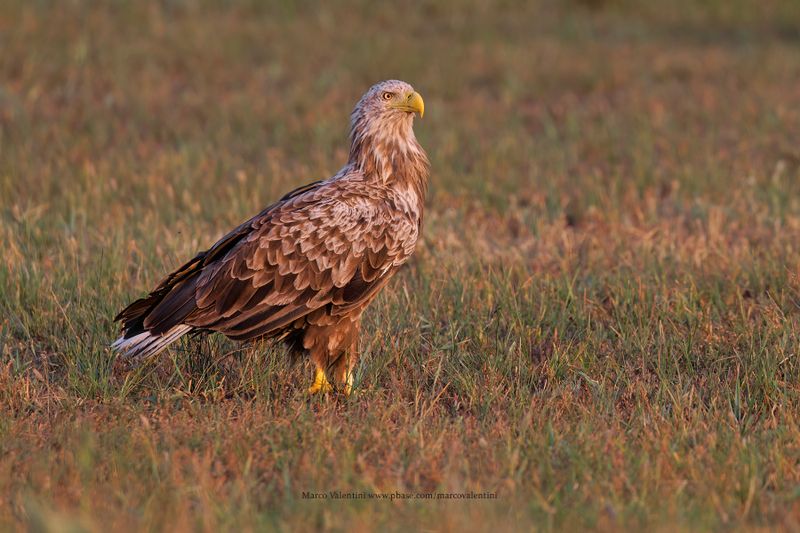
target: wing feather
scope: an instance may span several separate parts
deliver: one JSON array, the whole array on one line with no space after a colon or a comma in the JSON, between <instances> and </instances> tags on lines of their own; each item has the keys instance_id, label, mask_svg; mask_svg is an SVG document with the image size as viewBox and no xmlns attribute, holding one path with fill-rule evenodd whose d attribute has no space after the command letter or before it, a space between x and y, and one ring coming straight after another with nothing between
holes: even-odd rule
<instances>
[{"instance_id":1,"label":"wing feather","mask_svg":"<svg viewBox=\"0 0 800 533\"><path fill-rule=\"evenodd\" d=\"M224 237L206 252L200 254L166 279L148 298L135 302L118 317L127 322L138 319L147 327L165 331L178 324L219 331L240 340L276 333L302 319L320 323L364 307L385 284L391 271L407 260L417 239L417 222L393 209L374 185L356 176L346 176L298 189Z\"/></svg>"}]
</instances>

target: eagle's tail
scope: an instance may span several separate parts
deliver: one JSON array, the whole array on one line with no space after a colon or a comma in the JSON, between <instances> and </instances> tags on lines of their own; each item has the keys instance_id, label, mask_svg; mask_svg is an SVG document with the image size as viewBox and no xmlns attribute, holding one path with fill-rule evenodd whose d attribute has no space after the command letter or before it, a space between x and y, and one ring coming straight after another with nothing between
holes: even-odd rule
<instances>
[{"instance_id":1,"label":"eagle's tail","mask_svg":"<svg viewBox=\"0 0 800 533\"><path fill-rule=\"evenodd\" d=\"M117 315L114 320L122 322L122 334L110 347L121 356L142 358L156 355L184 335L196 328L184 323L188 315L196 309L195 290L205 252L203 252L164 279L154 291L130 304Z\"/></svg>"},{"instance_id":2,"label":"eagle's tail","mask_svg":"<svg viewBox=\"0 0 800 533\"><path fill-rule=\"evenodd\" d=\"M126 357L145 358L158 354L168 346L193 329L190 325L179 324L160 335L145 331L126 338L124 334L111 345L112 349L116 352Z\"/></svg>"}]
</instances>

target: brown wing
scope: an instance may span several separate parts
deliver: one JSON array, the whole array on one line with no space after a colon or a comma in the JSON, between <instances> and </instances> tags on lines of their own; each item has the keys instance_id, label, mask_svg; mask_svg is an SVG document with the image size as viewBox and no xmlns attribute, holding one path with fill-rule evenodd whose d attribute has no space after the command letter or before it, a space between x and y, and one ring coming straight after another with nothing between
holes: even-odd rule
<instances>
[{"instance_id":1,"label":"brown wing","mask_svg":"<svg viewBox=\"0 0 800 533\"><path fill-rule=\"evenodd\" d=\"M249 339L279 331L298 319L325 307L326 314L345 314L370 299L385 283L392 271L406 260L413 248L407 242L416 241L418 228L415 223L393 211L381 197L379 190L371 189L362 182L334 181L289 201L269 213L249 235L228 252L226 256L205 270L197 281L195 292L196 310L186 317L186 324L221 332L237 340Z\"/></svg>"},{"instance_id":2,"label":"brown wing","mask_svg":"<svg viewBox=\"0 0 800 533\"><path fill-rule=\"evenodd\" d=\"M298 319L316 311L315 316L345 314L365 305L387 281L390 273L407 260L417 239L418 229L416 221L391 208L382 191L361 180L344 178L329 181L288 197L231 233L231 245L222 253L216 253L211 261L195 258L202 267L192 267L193 275L182 277L174 273L175 282L166 287L169 291L142 321L145 329L160 332L180 323L221 332L235 339L249 339L281 331ZM209 252L223 249L215 245Z\"/></svg>"},{"instance_id":3,"label":"brown wing","mask_svg":"<svg viewBox=\"0 0 800 533\"><path fill-rule=\"evenodd\" d=\"M251 219L245 222L224 236L209 249L199 254L162 280L156 288L148 296L138 299L124 309L113 320L122 322L124 337L129 337L146 330L159 334L169 330L173 325L180 324L192 309L194 286L200 273L207 267L223 257L241 240L251 233L260 220L280 204L321 185L323 181L317 181L298 188L288 193L278 201Z\"/></svg>"}]
</instances>

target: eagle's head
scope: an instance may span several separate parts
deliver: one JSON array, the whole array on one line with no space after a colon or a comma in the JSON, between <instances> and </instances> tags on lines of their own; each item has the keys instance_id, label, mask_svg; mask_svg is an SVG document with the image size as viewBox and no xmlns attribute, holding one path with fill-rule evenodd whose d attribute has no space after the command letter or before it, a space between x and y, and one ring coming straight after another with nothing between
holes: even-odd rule
<instances>
[{"instance_id":1,"label":"eagle's head","mask_svg":"<svg viewBox=\"0 0 800 533\"><path fill-rule=\"evenodd\" d=\"M377 156L383 155L390 159L392 153L408 154L422 151L417 142L413 132L413 117L416 112L422 117L424 113L424 102L420 94L408 83L398 80L386 80L373 85L362 97L356 105L351 115L351 162L354 158L363 159L367 151L375 151Z\"/></svg>"},{"instance_id":2,"label":"eagle's head","mask_svg":"<svg viewBox=\"0 0 800 533\"><path fill-rule=\"evenodd\" d=\"M424 103L420 94L416 92L410 84L399 80L386 80L373 85L362 97L356 105L351 116L353 120L358 119L383 122L410 121L416 112L422 117L424 113Z\"/></svg>"}]
</instances>

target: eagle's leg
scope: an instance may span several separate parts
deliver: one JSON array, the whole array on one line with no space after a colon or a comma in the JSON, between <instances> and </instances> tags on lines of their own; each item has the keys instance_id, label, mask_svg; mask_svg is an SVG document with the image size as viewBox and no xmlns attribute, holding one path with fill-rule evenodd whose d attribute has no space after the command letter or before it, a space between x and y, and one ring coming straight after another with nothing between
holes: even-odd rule
<instances>
[{"instance_id":1,"label":"eagle's leg","mask_svg":"<svg viewBox=\"0 0 800 533\"><path fill-rule=\"evenodd\" d=\"M331 363L334 368L334 377L336 385L348 396L352 393L354 381L354 369L359 358L358 345L360 329L360 317L351 321L347 320L341 325L343 336L338 348L338 353L335 357L331 358Z\"/></svg>"},{"instance_id":2,"label":"eagle's leg","mask_svg":"<svg viewBox=\"0 0 800 533\"><path fill-rule=\"evenodd\" d=\"M326 393L332 391L332 386L327 379L324 369L317 367L315 373L315 378L313 383L308 390L308 394Z\"/></svg>"},{"instance_id":3,"label":"eagle's leg","mask_svg":"<svg viewBox=\"0 0 800 533\"><path fill-rule=\"evenodd\" d=\"M358 358L358 344L360 321L360 316L359 319L346 318L338 323L331 325L310 325L306 328L303 340L303 345L309 352L316 368L315 381L309 389L309 393L322 393L331 391L334 385L348 396L352 392L353 384L353 370ZM333 384L327 378L332 374Z\"/></svg>"}]
</instances>

